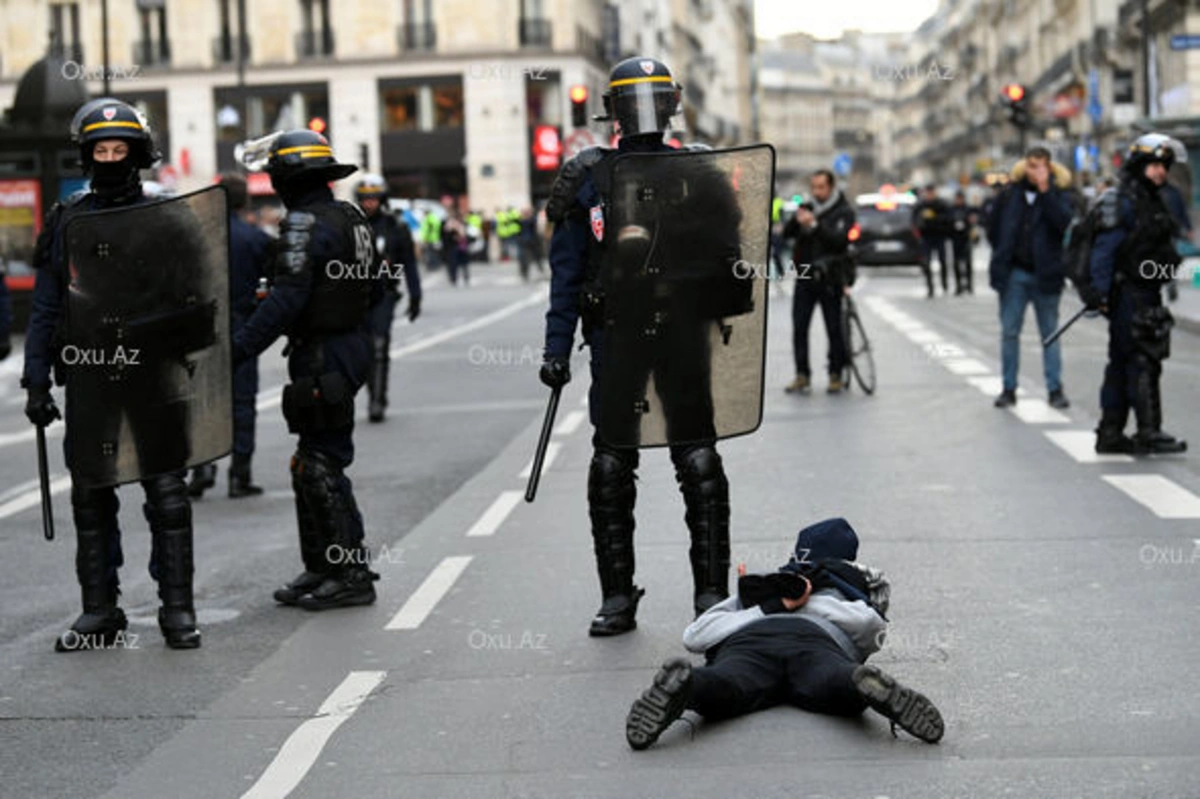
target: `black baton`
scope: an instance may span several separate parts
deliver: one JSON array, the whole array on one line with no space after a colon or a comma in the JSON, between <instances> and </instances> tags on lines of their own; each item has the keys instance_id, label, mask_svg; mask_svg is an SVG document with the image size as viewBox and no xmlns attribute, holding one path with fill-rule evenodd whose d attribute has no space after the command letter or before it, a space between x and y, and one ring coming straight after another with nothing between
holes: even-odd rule
<instances>
[{"instance_id":1,"label":"black baton","mask_svg":"<svg viewBox=\"0 0 1200 799\"><path fill-rule=\"evenodd\" d=\"M1088 306L1084 306L1057 330L1048 337L1042 342L1043 348L1047 348L1060 338L1077 320L1093 309Z\"/></svg>"},{"instance_id":2,"label":"black baton","mask_svg":"<svg viewBox=\"0 0 1200 799\"><path fill-rule=\"evenodd\" d=\"M552 389L545 415L541 432L534 458L525 497L526 502L532 503L535 498L547 449L550 439L562 389L561 386Z\"/></svg>"},{"instance_id":3,"label":"black baton","mask_svg":"<svg viewBox=\"0 0 1200 799\"><path fill-rule=\"evenodd\" d=\"M36 437L38 461L38 469L40 485L43 527L46 540L50 541L54 539L54 524L51 500L50 482L48 468L45 430L43 426L37 425L36 430Z\"/></svg>"}]
</instances>

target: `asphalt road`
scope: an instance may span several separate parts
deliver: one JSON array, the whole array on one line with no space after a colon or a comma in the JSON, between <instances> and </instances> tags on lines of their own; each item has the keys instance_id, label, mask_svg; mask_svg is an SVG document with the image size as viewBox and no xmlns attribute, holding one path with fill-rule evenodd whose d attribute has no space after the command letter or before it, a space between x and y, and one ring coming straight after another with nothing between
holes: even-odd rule
<instances>
[{"instance_id":1,"label":"asphalt road","mask_svg":"<svg viewBox=\"0 0 1200 799\"><path fill-rule=\"evenodd\" d=\"M0 604L0 795L7 797L328 797L346 795L389 797L1195 797L1200 700L1190 674L1198 647L1191 636L1200 599L1200 474L1195 456L1139 461L1089 456L1106 341L1102 323L1082 321L1065 341L1065 386L1075 405L1062 415L1046 407L1032 318L1027 320L1020 401L1013 411L991 407L998 377L996 300L981 280L975 297L926 299L915 270L869 270L858 300L877 352L879 391L826 396L821 375L810 397L784 395L791 374L790 299L772 289L766 416L758 433L721 444L732 486L734 559L762 571L784 563L797 528L823 517L845 515L863 539L859 559L885 569L893 584L891 635L874 661L935 699L948 723L940 746L891 736L881 717L837 721L783 708L722 724L679 723L646 753L630 752L623 737L623 715L664 657L682 653L679 634L691 618L691 586L681 499L665 452L644 452L639 486L638 581L647 589L636 633L610 640L588 639L585 629L599 601L584 500L590 433L581 402L586 386L586 353L576 354L539 500L530 506L519 499L547 391L536 381L544 285L519 285L505 266L480 269L470 290L432 285L420 321L395 328L391 415L385 425L361 425L353 477L382 579L376 606L317 615L274 607L269 591L299 570L286 461L294 447L272 402L284 377L278 351L264 357L257 477L269 492L260 499L230 501L217 491L196 504L197 598L205 639L199 652L166 651L154 623L155 594L144 568L149 546L137 487L122 488L126 556L123 603L139 638L126 650L56 655L51 642L78 612L67 493L56 494L59 541L43 542L33 488L34 460L9 362L0 365ZM1178 330L1163 385L1168 430L1199 442L1200 351L1195 334ZM812 344L816 364L825 348L816 322ZM63 473L56 437L52 471Z\"/></svg>"}]
</instances>

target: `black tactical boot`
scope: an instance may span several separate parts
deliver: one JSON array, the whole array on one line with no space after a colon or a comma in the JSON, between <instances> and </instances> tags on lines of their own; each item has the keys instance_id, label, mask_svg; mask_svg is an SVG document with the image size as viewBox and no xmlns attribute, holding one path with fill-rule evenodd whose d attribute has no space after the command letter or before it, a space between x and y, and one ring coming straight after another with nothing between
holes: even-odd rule
<instances>
[{"instance_id":1,"label":"black tactical boot","mask_svg":"<svg viewBox=\"0 0 1200 799\"><path fill-rule=\"evenodd\" d=\"M1187 451L1187 442L1161 431L1162 415L1160 386L1158 372L1158 365L1145 369L1138 381L1135 409L1138 429L1133 438L1133 454L1177 454Z\"/></svg>"},{"instance_id":2,"label":"black tactical boot","mask_svg":"<svg viewBox=\"0 0 1200 799\"><path fill-rule=\"evenodd\" d=\"M190 479L187 486L187 494L193 498L201 498L205 491L215 486L217 471L215 463L208 463L196 467L192 470Z\"/></svg>"},{"instance_id":3,"label":"black tactical boot","mask_svg":"<svg viewBox=\"0 0 1200 799\"><path fill-rule=\"evenodd\" d=\"M921 693L902 685L889 675L873 665L860 665L853 671L852 680L856 689L871 708L888 718L894 736L896 725L923 741L930 743L937 743L944 735L944 723L940 713L931 701Z\"/></svg>"},{"instance_id":4,"label":"black tactical boot","mask_svg":"<svg viewBox=\"0 0 1200 799\"><path fill-rule=\"evenodd\" d=\"M301 531L301 548L307 572L323 575L321 582L296 595L297 584L276 593L276 599L286 602L287 596L280 598L283 591L296 598L290 603L312 611L374 603L375 599L373 583L380 576L369 569L369 551L362 541L362 520L354 498L340 467L325 454L298 450L293 460L293 483L297 493L297 508ZM303 574L296 582L304 581Z\"/></svg>"},{"instance_id":5,"label":"black tactical boot","mask_svg":"<svg viewBox=\"0 0 1200 799\"><path fill-rule=\"evenodd\" d=\"M653 684L633 704L627 716L626 725L627 742L635 750L643 750L653 744L668 727L682 715L687 706L691 691L691 663L683 658L674 658L666 661L656 675Z\"/></svg>"},{"instance_id":6,"label":"black tactical boot","mask_svg":"<svg viewBox=\"0 0 1200 799\"><path fill-rule=\"evenodd\" d=\"M614 636L636 629L636 614L638 603L645 592L633 584L635 562L633 545L634 521L633 511L636 498L635 473L638 458L636 450L625 452L599 447L594 452L589 471L588 496L594 548L604 601L589 627L589 635L596 637Z\"/></svg>"},{"instance_id":7,"label":"black tactical boot","mask_svg":"<svg viewBox=\"0 0 1200 799\"><path fill-rule=\"evenodd\" d=\"M686 510L685 519L691 538L690 558L694 588L694 609L696 616L728 597L728 573L730 565L730 553L728 484L719 455L713 446L703 446L684 451L675 458L676 478L684 498Z\"/></svg>"},{"instance_id":8,"label":"black tactical boot","mask_svg":"<svg viewBox=\"0 0 1200 799\"><path fill-rule=\"evenodd\" d=\"M306 610L317 611L335 608L374 604L376 597L373 582L379 579L379 575L366 568L353 568L343 570L336 575L327 577L317 586L300 596L296 603L300 607Z\"/></svg>"},{"instance_id":9,"label":"black tactical boot","mask_svg":"<svg viewBox=\"0 0 1200 799\"><path fill-rule=\"evenodd\" d=\"M182 480L171 475L163 475L146 481L147 501L143 508L152 533L159 595L162 605L158 612L158 624L168 647L175 649L193 649L201 646L201 636L196 627L196 617L193 602L193 561L191 509Z\"/></svg>"},{"instance_id":10,"label":"black tactical boot","mask_svg":"<svg viewBox=\"0 0 1200 799\"><path fill-rule=\"evenodd\" d=\"M373 340L373 361L368 382L369 406L369 421L376 423L384 420L387 404L387 395L389 360L389 338L376 336Z\"/></svg>"},{"instance_id":11,"label":"black tactical boot","mask_svg":"<svg viewBox=\"0 0 1200 799\"><path fill-rule=\"evenodd\" d=\"M1129 454L1133 452L1133 440L1124 434L1124 429L1127 419L1127 413L1122 413L1112 410L1104 410L1099 424L1096 430L1097 437L1094 451L1099 454Z\"/></svg>"},{"instance_id":12,"label":"black tactical boot","mask_svg":"<svg viewBox=\"0 0 1200 799\"><path fill-rule=\"evenodd\" d=\"M112 562L113 537L117 535L115 497L102 497L102 506L78 504L77 500L84 492L74 491L72 499L77 536L76 570L81 589L83 612L67 631L56 639L55 650L59 652L79 651L85 649L102 649L111 646L128 625L122 610L117 606L118 586L115 575L116 567L121 564Z\"/></svg>"},{"instance_id":13,"label":"black tactical boot","mask_svg":"<svg viewBox=\"0 0 1200 799\"><path fill-rule=\"evenodd\" d=\"M228 498L241 498L260 495L264 492L262 487L253 484L251 474L251 457L247 455L241 455L234 453L228 476Z\"/></svg>"},{"instance_id":14,"label":"black tactical boot","mask_svg":"<svg viewBox=\"0 0 1200 799\"><path fill-rule=\"evenodd\" d=\"M331 571L326 552L332 542L327 542L318 528L315 517L310 508L299 471L304 467L298 451L291 460L292 482L299 534L300 553L305 570L290 582L274 592L274 599L281 604L296 605L300 597L319 586Z\"/></svg>"}]
</instances>

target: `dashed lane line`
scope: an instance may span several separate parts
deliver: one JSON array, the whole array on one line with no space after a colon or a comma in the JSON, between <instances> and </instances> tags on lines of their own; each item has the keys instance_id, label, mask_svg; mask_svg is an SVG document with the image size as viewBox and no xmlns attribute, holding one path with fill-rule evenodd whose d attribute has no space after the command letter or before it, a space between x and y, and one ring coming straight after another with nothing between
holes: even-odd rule
<instances>
[{"instance_id":1,"label":"dashed lane line","mask_svg":"<svg viewBox=\"0 0 1200 799\"><path fill-rule=\"evenodd\" d=\"M301 724L287 739L265 771L248 791L242 795L242 799L284 799L297 787L314 764L330 738L343 723L349 719L386 676L386 671L352 671L320 706L314 717Z\"/></svg>"},{"instance_id":2,"label":"dashed lane line","mask_svg":"<svg viewBox=\"0 0 1200 799\"><path fill-rule=\"evenodd\" d=\"M550 468L560 451L562 446L561 442L556 441L552 441L548 443L543 464L542 471L543 476ZM533 467L533 460L531 459L519 474L519 479L527 479L531 476Z\"/></svg>"},{"instance_id":3,"label":"dashed lane line","mask_svg":"<svg viewBox=\"0 0 1200 799\"><path fill-rule=\"evenodd\" d=\"M580 410L575 410L568 413L566 417L561 421L554 431L554 435L563 436L568 436L573 434L587 417L586 411Z\"/></svg>"},{"instance_id":4,"label":"dashed lane line","mask_svg":"<svg viewBox=\"0 0 1200 799\"><path fill-rule=\"evenodd\" d=\"M1086 430L1048 430L1043 433L1051 442L1062 449L1078 463L1118 463L1133 462L1134 458L1128 455L1120 454L1097 454L1094 449L1095 441L1095 432Z\"/></svg>"},{"instance_id":5,"label":"dashed lane line","mask_svg":"<svg viewBox=\"0 0 1200 799\"><path fill-rule=\"evenodd\" d=\"M1150 510L1158 517L1164 519L1200 519L1200 497L1167 478L1156 474L1124 474L1120 475L1103 475L1104 480Z\"/></svg>"},{"instance_id":6,"label":"dashed lane line","mask_svg":"<svg viewBox=\"0 0 1200 799\"><path fill-rule=\"evenodd\" d=\"M503 491L492 504L467 532L467 537L480 537L493 535L503 523L512 511L520 502L523 497L523 491Z\"/></svg>"},{"instance_id":7,"label":"dashed lane line","mask_svg":"<svg viewBox=\"0 0 1200 799\"><path fill-rule=\"evenodd\" d=\"M437 604L450 590L474 557L469 556L452 556L444 558L410 597L385 627L385 630L416 630L433 610Z\"/></svg>"}]
</instances>

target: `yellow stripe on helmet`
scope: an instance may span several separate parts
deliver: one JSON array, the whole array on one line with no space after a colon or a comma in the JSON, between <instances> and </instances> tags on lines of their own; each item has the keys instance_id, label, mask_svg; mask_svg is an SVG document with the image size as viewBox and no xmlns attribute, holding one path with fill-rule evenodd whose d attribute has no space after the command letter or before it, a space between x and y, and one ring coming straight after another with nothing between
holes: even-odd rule
<instances>
[{"instance_id":1,"label":"yellow stripe on helmet","mask_svg":"<svg viewBox=\"0 0 1200 799\"><path fill-rule=\"evenodd\" d=\"M625 85L637 84L653 82L673 82L672 76L649 76L645 77L623 79L610 82L609 87L612 88Z\"/></svg>"},{"instance_id":2,"label":"yellow stripe on helmet","mask_svg":"<svg viewBox=\"0 0 1200 799\"><path fill-rule=\"evenodd\" d=\"M83 128L83 132L86 133L96 129L119 127L126 128L133 128L139 130L144 129L139 122L115 120L117 121L108 121L93 123L88 125Z\"/></svg>"},{"instance_id":3,"label":"yellow stripe on helmet","mask_svg":"<svg viewBox=\"0 0 1200 799\"><path fill-rule=\"evenodd\" d=\"M302 145L281 149L274 154L280 156L296 153L303 158L332 156L332 150L330 146L316 145Z\"/></svg>"}]
</instances>

